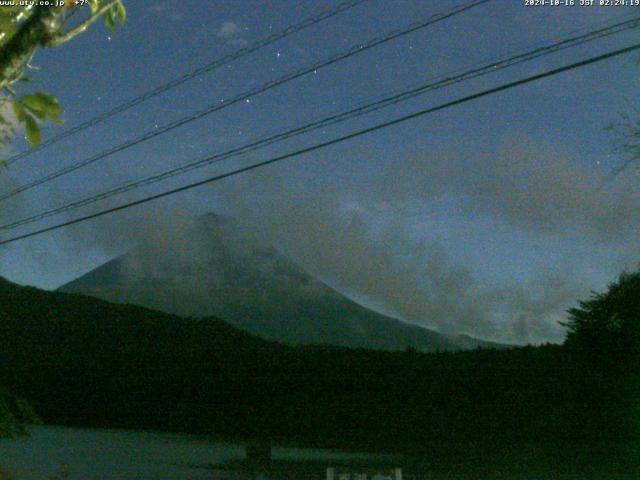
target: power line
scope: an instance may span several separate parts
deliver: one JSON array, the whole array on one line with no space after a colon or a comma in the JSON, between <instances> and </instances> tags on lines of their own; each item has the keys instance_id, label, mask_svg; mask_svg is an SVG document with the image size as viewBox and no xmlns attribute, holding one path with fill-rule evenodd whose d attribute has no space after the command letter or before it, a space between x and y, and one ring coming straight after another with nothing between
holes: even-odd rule
<instances>
[{"instance_id":1,"label":"power line","mask_svg":"<svg viewBox=\"0 0 640 480\"><path fill-rule=\"evenodd\" d=\"M441 104L435 107L428 108L339 137L244 167L195 182L163 192L71 220L0 241L0 245L4 245L79 223L175 194L237 175L285 160L318 150L420 117L442 110L545 78L628 53L640 49L640 43L613 51L578 62L528 77Z\"/></svg>"},{"instance_id":2,"label":"power line","mask_svg":"<svg viewBox=\"0 0 640 480\"><path fill-rule=\"evenodd\" d=\"M7 230L38 221L48 217L69 211L148 185L230 158L235 157L307 132L345 121L349 119L361 116L418 96L431 91L458 83L541 57L568 48L573 47L633 28L640 24L640 18L636 18L615 24L520 53L508 57L456 75L443 76L437 81L420 85L414 88L367 103L340 113L331 115L296 128L262 138L218 154L208 156L136 181L130 182L107 191L9 223L0 225L0 230Z\"/></svg>"},{"instance_id":3,"label":"power line","mask_svg":"<svg viewBox=\"0 0 640 480\"><path fill-rule=\"evenodd\" d=\"M0 202L18 194L94 163L104 158L127 149L194 121L260 94L311 73L368 50L419 30L464 12L477 6L487 3L492 0L476 0L469 3L455 7L443 13L432 15L426 20L419 22L415 22L406 27L392 31L382 36L373 38L364 44L360 43L338 54L298 70L286 74L278 79L267 82L258 87L251 90L237 95L229 100L217 102L195 113L172 122L162 127L150 130L139 136L85 159L51 173L41 178L18 187L0 196Z\"/></svg>"},{"instance_id":4,"label":"power line","mask_svg":"<svg viewBox=\"0 0 640 480\"><path fill-rule=\"evenodd\" d=\"M40 151L72 135L88 128L99 124L116 115L132 108L146 101L170 90L190 80L221 67L283 39L353 8L370 0L349 0L339 4L335 8L322 11L315 15L255 42L247 47L241 48L229 54L214 60L209 63L175 78L94 117L84 122L65 130L54 136L44 141L36 148L23 151L8 158L5 163L9 165L36 152Z\"/></svg>"}]
</instances>

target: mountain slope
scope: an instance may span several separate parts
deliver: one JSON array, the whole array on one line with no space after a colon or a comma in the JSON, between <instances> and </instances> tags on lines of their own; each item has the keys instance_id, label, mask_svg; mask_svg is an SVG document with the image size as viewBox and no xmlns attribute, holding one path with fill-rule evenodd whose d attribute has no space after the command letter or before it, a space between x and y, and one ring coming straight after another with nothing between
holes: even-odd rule
<instances>
[{"instance_id":1,"label":"mountain slope","mask_svg":"<svg viewBox=\"0 0 640 480\"><path fill-rule=\"evenodd\" d=\"M231 218L210 214L200 218L183 232L159 235L158 242L148 242L61 287L59 291L82 293L118 303L132 303L183 316L217 316L237 327L262 337L294 344L321 344L382 349L404 349L409 347L424 351L465 349L488 344L466 336L447 336L382 315L358 304L311 276L271 246L265 244Z\"/></svg>"}]
</instances>

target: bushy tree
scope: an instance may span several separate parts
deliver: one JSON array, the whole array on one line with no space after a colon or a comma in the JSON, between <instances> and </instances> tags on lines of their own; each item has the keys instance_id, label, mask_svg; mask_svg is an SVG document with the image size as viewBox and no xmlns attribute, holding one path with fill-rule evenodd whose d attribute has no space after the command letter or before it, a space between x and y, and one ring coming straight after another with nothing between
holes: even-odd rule
<instances>
[{"instance_id":1,"label":"bushy tree","mask_svg":"<svg viewBox=\"0 0 640 480\"><path fill-rule=\"evenodd\" d=\"M593 293L590 299L579 302L579 307L568 310L569 320L565 325L568 329L566 345L591 354L595 357L603 356L616 361L625 359L632 360L637 360L640 352L640 271L633 273L623 273L616 282L610 284L605 293Z\"/></svg>"},{"instance_id":2,"label":"bushy tree","mask_svg":"<svg viewBox=\"0 0 640 480\"><path fill-rule=\"evenodd\" d=\"M578 307L569 310L568 332L565 345L571 353L575 365L574 386L580 398L582 423L589 437L628 439L633 438L636 442L640 437L640 343L640 271L633 273L624 273L602 293L593 293L590 299L580 302Z\"/></svg>"}]
</instances>

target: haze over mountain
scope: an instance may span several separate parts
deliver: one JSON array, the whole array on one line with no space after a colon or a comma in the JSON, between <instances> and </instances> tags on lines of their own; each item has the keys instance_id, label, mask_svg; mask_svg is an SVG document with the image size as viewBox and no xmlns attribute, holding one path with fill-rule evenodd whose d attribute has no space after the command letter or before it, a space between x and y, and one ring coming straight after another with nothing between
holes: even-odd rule
<instances>
[{"instance_id":1,"label":"haze over mountain","mask_svg":"<svg viewBox=\"0 0 640 480\"><path fill-rule=\"evenodd\" d=\"M491 344L463 335L445 335L386 316L358 304L307 273L299 266L259 238L255 232L229 217L207 214L183 229L159 234L158 238L144 243L60 288L64 292L82 293L118 303L132 303L183 316L215 316L256 335L293 344L315 343L383 349L403 349L410 347L425 351L462 349Z\"/></svg>"}]
</instances>

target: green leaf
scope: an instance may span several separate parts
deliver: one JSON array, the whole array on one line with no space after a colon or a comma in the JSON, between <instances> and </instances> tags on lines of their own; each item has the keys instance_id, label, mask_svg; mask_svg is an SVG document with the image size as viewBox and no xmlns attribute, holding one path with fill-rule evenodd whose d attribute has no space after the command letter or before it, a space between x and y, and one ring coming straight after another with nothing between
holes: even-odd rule
<instances>
[{"instance_id":1,"label":"green leaf","mask_svg":"<svg viewBox=\"0 0 640 480\"><path fill-rule=\"evenodd\" d=\"M36 95L23 95L20 99L23 105L30 110L34 112L41 112L46 114L47 109L47 105Z\"/></svg>"},{"instance_id":2,"label":"green leaf","mask_svg":"<svg viewBox=\"0 0 640 480\"><path fill-rule=\"evenodd\" d=\"M41 92L36 92L38 93L22 96L20 100L27 109L41 120L45 120L47 116L51 117L53 119L62 111L57 100L54 96Z\"/></svg>"},{"instance_id":3,"label":"green leaf","mask_svg":"<svg viewBox=\"0 0 640 480\"><path fill-rule=\"evenodd\" d=\"M28 141L32 148L34 148L38 146L41 140L40 129L35 119L31 115L27 115L25 119L25 129L26 137Z\"/></svg>"},{"instance_id":4,"label":"green leaf","mask_svg":"<svg viewBox=\"0 0 640 480\"><path fill-rule=\"evenodd\" d=\"M26 106L28 112L32 114L39 119L44 121L47 117L47 112L46 112L42 110L36 110Z\"/></svg>"},{"instance_id":5,"label":"green leaf","mask_svg":"<svg viewBox=\"0 0 640 480\"><path fill-rule=\"evenodd\" d=\"M57 98L52 95L41 92L38 92L33 95L45 106L45 111L51 116L52 116L61 112L61 108L57 99Z\"/></svg>"},{"instance_id":6,"label":"green leaf","mask_svg":"<svg viewBox=\"0 0 640 480\"><path fill-rule=\"evenodd\" d=\"M59 105L58 101L55 96L42 92L37 92L33 95L37 98L44 104L50 106L57 106Z\"/></svg>"},{"instance_id":7,"label":"green leaf","mask_svg":"<svg viewBox=\"0 0 640 480\"><path fill-rule=\"evenodd\" d=\"M123 27L126 21L126 9L121 1L119 1L116 5L116 14L119 21Z\"/></svg>"},{"instance_id":8,"label":"green leaf","mask_svg":"<svg viewBox=\"0 0 640 480\"><path fill-rule=\"evenodd\" d=\"M0 125L2 125L9 126L10 124L4 117L1 113L0 116Z\"/></svg>"},{"instance_id":9,"label":"green leaf","mask_svg":"<svg viewBox=\"0 0 640 480\"><path fill-rule=\"evenodd\" d=\"M12 107L18 121L20 122L24 122L26 115L24 108L20 102L16 100L12 102Z\"/></svg>"},{"instance_id":10,"label":"green leaf","mask_svg":"<svg viewBox=\"0 0 640 480\"><path fill-rule=\"evenodd\" d=\"M34 78L29 76L24 75L19 78L20 83L21 82L32 82L36 80Z\"/></svg>"},{"instance_id":11,"label":"green leaf","mask_svg":"<svg viewBox=\"0 0 640 480\"><path fill-rule=\"evenodd\" d=\"M114 29L116 25L115 24L115 11L113 7L109 9L104 13L105 26L106 25L108 29Z\"/></svg>"}]
</instances>

